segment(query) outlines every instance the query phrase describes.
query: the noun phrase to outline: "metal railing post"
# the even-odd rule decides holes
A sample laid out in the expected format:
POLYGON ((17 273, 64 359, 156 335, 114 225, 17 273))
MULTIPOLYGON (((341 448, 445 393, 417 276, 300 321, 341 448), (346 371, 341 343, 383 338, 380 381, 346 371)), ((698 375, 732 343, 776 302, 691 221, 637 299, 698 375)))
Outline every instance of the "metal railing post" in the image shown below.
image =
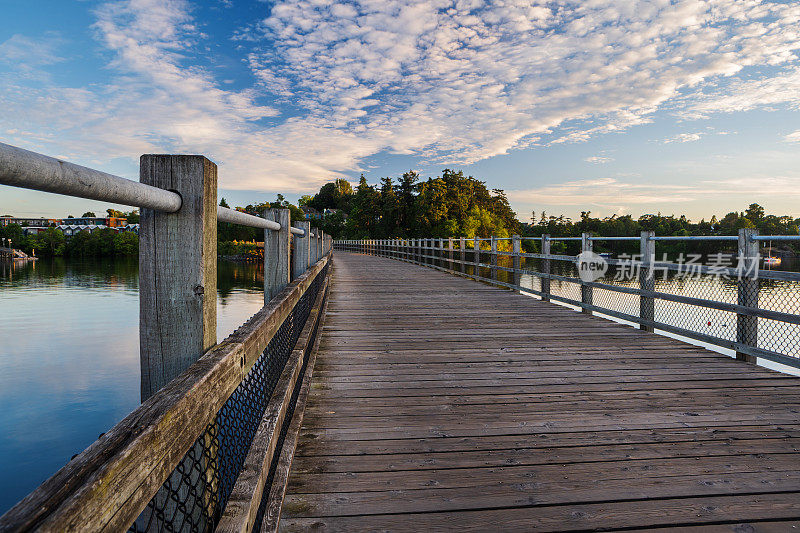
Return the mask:
POLYGON ((179 375, 216 343, 217 253, 217 166, 203 156, 181 155, 142 155, 140 162, 140 183, 177 192, 183 200, 181 208, 173 214, 141 208, 139 266, 141 390, 141 398, 143 402, 179 375))
POLYGON ((494 235, 491 238, 491 255, 490 259, 491 269, 491 280, 498 280, 498 274, 497 267, 498 263, 497 246, 497 239, 494 235))
POLYGON ((541 279, 541 284, 542 300, 550 302, 551 286, 551 280, 549 276, 551 272, 551 261, 548 256, 551 254, 551 242, 549 234, 543 234, 541 239, 541 252, 544 257, 542 260, 542 274, 545 274, 541 279))
POLYGON ((311 230, 309 221, 295 222, 295 226, 305 231, 305 235, 301 237, 299 236, 294 236, 294 252, 292 274, 292 278, 295 279, 302 275, 310 267, 310 252, 311 230))
MULTIPOLYGON (((593 305, 593 289, 591 286, 587 286, 585 282, 581 280, 581 300, 583 304, 593 305)), ((581 246, 582 252, 592 252, 593 248, 593 242, 590 238, 592 233, 584 232, 581 236, 581 246)), ((581 313, 592 315, 592 310, 582 306, 581 313)))
POLYGON ((273 220, 281 225, 281 229, 276 231, 267 229, 264 230, 264 299, 266 304, 291 282, 290 273, 290 250, 291 236, 290 229, 291 223, 289 209, 267 209, 264 217, 268 220, 273 220))
POLYGON ((461 263, 460 268, 461 273, 466 273, 466 252, 465 248, 466 244, 466 240, 465 237, 460 237, 459 241, 460 255, 460 259, 461 263))
POLYGON ((521 237, 516 234, 512 236, 512 250, 514 254, 512 263, 514 271, 513 274, 513 284, 517 287, 521 287, 521 258, 516 254, 521 254, 521 237))
MULTIPOLYGON (((758 278, 759 260, 759 242, 753 239, 759 232, 753 228, 744 228, 739 230, 738 241, 738 266, 739 274, 737 284, 737 305, 757 309, 759 305, 759 282, 758 278)), ((737 343, 750 347, 758 347, 758 317, 737 313, 737 343)), ((757 357, 737 351, 736 356, 737 360, 756 363, 757 357)))
MULTIPOLYGON (((639 272, 639 283, 641 291, 654 291, 655 287, 654 271, 653 264, 655 260, 655 241, 651 239, 656 235, 653 231, 641 231, 640 252, 641 258, 639 272)), ((642 320, 654 321, 654 298, 651 296, 640 295, 640 308, 639 315, 642 320)), ((654 332, 653 326, 640 324, 640 329, 645 331, 654 332)))

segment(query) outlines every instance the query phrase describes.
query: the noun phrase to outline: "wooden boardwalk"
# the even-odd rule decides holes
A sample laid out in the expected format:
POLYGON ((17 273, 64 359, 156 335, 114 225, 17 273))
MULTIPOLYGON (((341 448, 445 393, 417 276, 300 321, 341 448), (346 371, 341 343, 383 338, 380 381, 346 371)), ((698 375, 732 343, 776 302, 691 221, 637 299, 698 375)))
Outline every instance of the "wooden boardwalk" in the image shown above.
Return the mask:
POLYGON ((460 277, 388 259, 336 252, 331 295, 306 410, 281 515, 282 531, 546 531, 680 527, 688 531, 800 531, 800 380, 692 346, 460 277))

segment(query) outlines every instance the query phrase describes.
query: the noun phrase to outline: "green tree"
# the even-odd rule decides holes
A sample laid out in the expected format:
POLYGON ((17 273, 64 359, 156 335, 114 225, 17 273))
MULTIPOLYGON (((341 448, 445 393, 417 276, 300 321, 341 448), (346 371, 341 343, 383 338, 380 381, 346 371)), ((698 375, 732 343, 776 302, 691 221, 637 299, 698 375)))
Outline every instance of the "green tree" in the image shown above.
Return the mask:
POLYGON ((415 219, 415 206, 417 188, 418 174, 413 171, 408 171, 402 175, 397 186, 398 212, 398 226, 401 236, 414 236, 419 235, 415 219))
POLYGON ((391 178, 387 177, 381 179, 380 198, 379 202, 380 204, 380 236, 384 238, 398 236, 399 220, 399 202, 394 190, 393 182, 391 178))
POLYGON ((765 209, 757 203, 751 203, 745 213, 745 217, 755 224, 757 224, 764 218, 765 214, 765 209))
POLYGON ((355 194, 352 201, 352 208, 347 223, 348 228, 352 235, 365 238, 376 235, 377 223, 379 219, 380 204, 379 203, 380 198, 377 190, 372 186, 368 184, 364 175, 362 174, 355 194))

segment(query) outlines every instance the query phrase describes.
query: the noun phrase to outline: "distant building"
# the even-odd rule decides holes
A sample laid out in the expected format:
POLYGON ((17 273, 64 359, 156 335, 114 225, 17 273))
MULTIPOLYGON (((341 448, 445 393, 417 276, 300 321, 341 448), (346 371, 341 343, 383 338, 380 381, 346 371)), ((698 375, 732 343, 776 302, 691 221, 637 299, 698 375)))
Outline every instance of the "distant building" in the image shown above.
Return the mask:
POLYGON ((311 207, 303 206, 301 209, 305 215, 306 219, 320 219, 324 216, 316 209, 311 207))
MULTIPOLYGON (((138 235, 139 231, 139 224, 127 224, 123 226, 112 227, 105 225, 70 224, 62 224, 55 227, 67 237, 71 237, 82 231, 88 231, 91 233, 98 230, 105 229, 110 229, 117 232, 131 232, 138 235)), ((65 219, 71 221, 76 219, 65 219)))
POLYGON ((59 223, 73 225, 106 226, 112 228, 123 227, 127 225, 127 219, 119 217, 81 217, 77 218, 70 218, 64 219, 59 223))
MULTIPOLYGON (((139 224, 129 224, 119 227, 111 227, 104 225, 90 224, 60 224, 53 227, 57 230, 60 231, 67 237, 71 237, 82 231, 87 231, 91 233, 103 229, 110 229, 116 232, 130 232, 138 235, 139 231, 139 224)), ((24 235, 35 235, 47 231, 50 227, 32 226, 23 226, 22 228, 24 235)))
POLYGON ((343 213, 340 209, 328 208, 324 208, 323 218, 334 214, 341 213, 344 219, 347 219, 347 214, 343 213))
POLYGON ((7 217, 0 217, 0 226, 7 226, 12 224, 16 224, 25 227, 37 227, 44 228, 57 225, 61 223, 61 219, 37 218, 7 217))

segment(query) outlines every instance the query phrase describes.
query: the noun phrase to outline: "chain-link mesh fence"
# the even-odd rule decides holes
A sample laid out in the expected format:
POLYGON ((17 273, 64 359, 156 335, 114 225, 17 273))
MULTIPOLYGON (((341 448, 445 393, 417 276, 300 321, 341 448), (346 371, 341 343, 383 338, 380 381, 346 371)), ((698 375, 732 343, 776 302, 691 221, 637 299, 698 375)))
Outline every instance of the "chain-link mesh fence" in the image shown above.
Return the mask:
MULTIPOLYGON (((707 264, 702 261, 668 264, 666 256, 654 264, 652 278, 641 275, 644 269, 638 256, 631 254, 640 242, 611 243, 619 253, 603 276, 596 279, 597 283, 628 289, 627 292, 598 287, 583 292, 574 253, 581 243, 573 241, 553 245, 553 256, 548 259, 521 257, 519 279, 511 270, 514 264, 507 240, 498 241, 499 254, 493 257, 488 239, 480 241, 479 265, 467 264, 463 272, 488 282, 493 281, 491 264, 496 256, 496 281, 503 286, 512 285, 579 302, 590 297, 595 312, 602 315, 604 310, 628 315, 634 321, 641 320, 671 328, 669 332, 730 348, 735 341, 741 349, 761 350, 798 359, 796 366, 800 367, 800 325, 796 317, 800 314, 800 299, 796 296, 800 275, 755 277, 746 268, 741 272, 728 267, 736 263, 728 255, 719 254, 725 268, 710 271, 719 266, 713 260, 718 254, 709 255, 707 264), (791 315, 789 321, 757 316, 763 309, 791 315), (709 304, 690 301, 673 301, 680 298, 706 300, 709 304), (745 309, 719 309, 726 305, 739 305, 745 309), (639 295, 642 290, 656 293, 651 297, 639 295), (557 277, 549 280, 545 274, 549 272, 557 277), (623 266, 625 261, 635 266, 623 266), (670 296, 659 297, 659 293, 670 296)), ((448 250, 436 252, 435 266, 450 270, 448 250)), ((474 264, 476 255, 469 240, 464 260, 474 264)), ((578 306, 554 298, 553 302, 576 308, 578 306)), ((461 266, 455 263, 451 270, 461 272, 461 266)), ((769 353, 758 352, 757 357, 770 357, 769 353)), ((432 246, 441 247, 437 239, 432 246)), ((422 261, 431 265, 431 260, 422 261)), ((623 318, 609 314, 613 318, 623 318)))
POLYGON ((270 398, 308 317, 328 269, 328 264, 319 273, 279 328, 246 376, 203 432, 131 527, 130 532, 200 532, 213 530, 222 514, 270 398))
MULTIPOLYGON (((800 359, 800 324, 796 324, 764 318, 757 318, 758 347, 783 354, 800 359)), ((760 308, 768 310, 800 315, 800 297, 798 297, 798 283, 793 281, 759 278, 759 285, 758 302, 760 308)))

